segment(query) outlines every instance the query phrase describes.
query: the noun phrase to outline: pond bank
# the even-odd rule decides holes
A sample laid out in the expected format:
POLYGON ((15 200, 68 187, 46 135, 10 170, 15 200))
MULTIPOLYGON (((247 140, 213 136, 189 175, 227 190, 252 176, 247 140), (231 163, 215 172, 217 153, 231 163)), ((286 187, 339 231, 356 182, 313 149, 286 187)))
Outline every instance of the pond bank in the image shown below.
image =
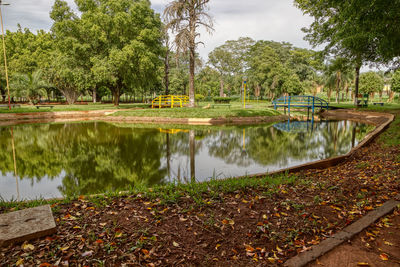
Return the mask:
MULTIPOLYGON (((261 123, 276 122, 288 119, 288 116, 284 115, 256 116, 237 116, 227 117, 205 118, 167 117, 130 116, 109 116, 124 110, 90 110, 88 111, 72 111, 50 112, 24 113, 6 113, 0 114, 0 126, 6 126, 19 124, 32 123, 68 122, 75 121, 87 121, 92 120, 114 122, 141 123, 159 123, 198 125, 209 125, 232 124, 248 124, 261 123)), ((133 111, 131 109, 124 111, 133 111)))

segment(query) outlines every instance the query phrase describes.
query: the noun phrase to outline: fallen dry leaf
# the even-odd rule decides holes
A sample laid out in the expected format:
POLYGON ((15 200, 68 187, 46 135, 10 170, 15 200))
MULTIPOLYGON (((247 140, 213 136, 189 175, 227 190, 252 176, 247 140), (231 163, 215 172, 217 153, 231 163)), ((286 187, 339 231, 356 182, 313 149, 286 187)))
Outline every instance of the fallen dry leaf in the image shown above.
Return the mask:
POLYGON ((388 261, 389 259, 388 255, 384 253, 380 254, 380 259, 384 261, 388 261))
POLYGON ((35 249, 34 245, 28 243, 24 243, 22 246, 22 249, 25 251, 33 251, 35 249))

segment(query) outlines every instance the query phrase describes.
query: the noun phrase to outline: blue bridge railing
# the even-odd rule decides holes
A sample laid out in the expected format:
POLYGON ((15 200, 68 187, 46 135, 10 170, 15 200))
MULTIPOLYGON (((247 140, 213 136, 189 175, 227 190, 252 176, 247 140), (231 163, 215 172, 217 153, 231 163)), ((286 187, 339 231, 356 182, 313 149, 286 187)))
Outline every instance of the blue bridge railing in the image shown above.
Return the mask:
POLYGON ((313 114, 316 107, 321 109, 324 108, 329 109, 329 103, 323 99, 319 98, 320 97, 308 96, 285 96, 277 99, 272 102, 273 105, 276 110, 279 107, 286 107, 289 109, 289 113, 291 107, 307 108, 312 109, 313 114))

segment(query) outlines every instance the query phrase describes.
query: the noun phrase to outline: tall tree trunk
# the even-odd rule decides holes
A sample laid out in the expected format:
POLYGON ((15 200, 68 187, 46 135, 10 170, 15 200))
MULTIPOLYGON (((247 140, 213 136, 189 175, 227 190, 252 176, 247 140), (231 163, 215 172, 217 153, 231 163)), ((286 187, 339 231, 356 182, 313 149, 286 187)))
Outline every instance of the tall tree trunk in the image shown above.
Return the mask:
POLYGON ((356 107, 358 104, 359 85, 359 80, 361 64, 360 64, 358 65, 357 66, 355 70, 356 72, 355 84, 354 99, 354 103, 356 107))
POLYGON ((333 90, 329 88, 327 94, 328 99, 328 103, 330 103, 332 91, 333 90))
POLYGON ((219 92, 220 97, 223 97, 224 95, 224 83, 222 75, 220 77, 220 94, 219 92))
POLYGON ((194 84, 195 66, 195 48, 193 43, 193 47, 190 48, 190 59, 189 82, 189 107, 194 107, 195 105, 195 91, 194 84))
POLYGON ((113 92, 113 102, 114 106, 119 106, 120 92, 120 87, 121 86, 117 85, 113 92))
POLYGON ((92 92, 92 99, 93 103, 96 103, 97 101, 97 92, 95 87, 92 92))
POLYGON ((336 103, 339 103, 340 93, 340 88, 341 78, 341 74, 339 70, 337 73, 336 93, 336 103))
POLYGON ((195 70, 195 56, 196 44, 195 40, 196 36, 196 14, 194 9, 191 9, 189 13, 189 27, 190 31, 189 44, 189 51, 190 55, 189 62, 189 107, 195 107, 195 86, 194 82, 195 70))
POLYGON ((169 95, 169 76, 170 70, 169 59, 169 55, 170 51, 167 42, 167 49, 166 53, 164 70, 165 72, 164 80, 165 86, 165 95, 169 95))

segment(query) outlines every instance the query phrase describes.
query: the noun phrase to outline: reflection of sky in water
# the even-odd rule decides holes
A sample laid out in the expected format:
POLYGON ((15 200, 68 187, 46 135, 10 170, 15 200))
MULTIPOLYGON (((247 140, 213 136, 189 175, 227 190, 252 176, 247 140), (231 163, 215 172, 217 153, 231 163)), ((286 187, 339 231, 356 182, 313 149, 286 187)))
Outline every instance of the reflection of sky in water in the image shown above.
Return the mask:
MULTIPOLYGON (((270 172, 303 164, 312 161, 324 159, 326 155, 325 150, 325 146, 313 146, 312 145, 304 147, 311 150, 305 156, 301 159, 294 158, 289 155, 271 164, 261 164, 255 159, 250 157, 251 151, 247 148, 243 150, 247 151, 241 155, 240 164, 233 164, 227 163, 224 159, 210 155, 209 146, 203 146, 196 150, 195 163, 195 173, 196 181, 205 181, 214 178, 227 178, 231 177, 270 172)), ((180 167, 181 182, 190 181, 190 165, 189 150, 186 155, 174 155, 170 161, 172 182, 178 175, 177 171, 180 167)), ((322 123, 315 123, 313 133, 306 136, 309 144, 327 143, 323 134, 323 130, 327 130, 331 122, 324 122, 322 123)), ((335 156, 347 153, 352 147, 352 142, 347 142, 344 147, 341 147, 339 152, 329 156, 335 156)), ((347 126, 350 127, 354 124, 349 121, 338 121, 336 127, 340 130, 347 126)), ((211 136, 201 140, 205 143, 212 143, 210 139, 217 141, 219 137, 211 136)), ((303 124, 299 133, 307 133, 307 128, 303 124)), ((242 138, 242 131, 236 131, 236 137, 242 138)), ((359 142, 356 138, 354 142, 355 147, 359 142)), ((250 137, 246 137, 245 143, 249 142, 250 137)), ((309 127, 309 134, 311 130, 311 122, 309 127)))
MULTIPOLYGON (((284 128, 285 124, 248 126, 242 127, 198 127, 194 130, 185 130, 168 133, 164 130, 154 129, 141 129, 103 123, 85 123, 45 125, 33 125, 14 127, 17 161, 17 167, 26 172, 24 178, 19 180, 19 191, 21 199, 50 198, 70 194, 86 194, 125 189, 138 183, 142 183, 149 186, 159 183, 179 181, 184 182, 191 181, 191 168, 194 164, 196 181, 204 181, 213 178, 223 178, 269 172, 346 153, 357 144, 369 128, 352 122, 340 121, 341 122, 315 123, 313 132, 307 130, 307 125, 300 123, 291 123, 292 132, 287 132, 284 128), (195 163, 191 165, 190 152, 195 147, 195 163), (49 172, 42 176, 27 177, 27 173, 42 173, 49 172), (38 154, 44 157, 42 162, 36 157, 38 154), (52 162, 46 168, 46 160, 52 162), (192 148, 189 141, 192 137, 192 148)), ((12 167, 6 164, 8 169, 3 171, 4 165, 0 165, 0 197, 7 200, 17 198, 16 180, 13 176, 12 167)), ((10 138, 4 128, 0 128, 0 150, 0 160, 11 162, 10 138)))
POLYGON ((27 179, 18 179, 18 189, 17 189, 17 185, 16 180, 13 174, 9 173, 3 175, 0 171, 0 194, 2 199, 9 200, 17 200, 17 191, 19 189, 20 198, 21 200, 25 199, 36 198, 53 198, 62 197, 61 193, 56 189, 62 184, 62 180, 65 175, 66 174, 62 172, 59 176, 54 179, 48 179, 48 177, 41 178, 41 181, 34 181, 27 179))

